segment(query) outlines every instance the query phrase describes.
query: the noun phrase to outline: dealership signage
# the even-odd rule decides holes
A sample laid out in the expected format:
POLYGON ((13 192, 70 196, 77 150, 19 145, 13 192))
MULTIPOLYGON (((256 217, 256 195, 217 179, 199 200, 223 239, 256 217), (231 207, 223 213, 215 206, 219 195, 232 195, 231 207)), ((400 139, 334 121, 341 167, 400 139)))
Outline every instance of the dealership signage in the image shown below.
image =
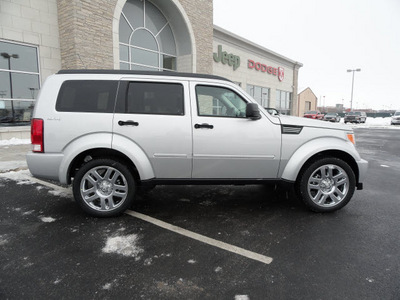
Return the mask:
MULTIPOLYGON (((213 53, 213 57, 214 61, 218 63, 227 64, 233 68, 234 72, 240 65, 241 60, 239 56, 222 50, 222 45, 218 45, 218 51, 213 53)), ((279 81, 283 81, 284 77, 284 68, 280 67, 276 68, 275 67, 266 65, 259 62, 255 62, 254 60, 248 59, 248 69, 252 69, 278 77, 279 81)))
POLYGON ((222 51, 222 46, 220 45, 218 45, 218 53, 213 52, 213 57, 215 62, 220 62, 223 64, 227 64, 230 66, 232 66, 234 71, 240 66, 240 57, 231 53, 229 55, 226 51, 222 51))
POLYGON ((254 69, 261 72, 270 74, 276 76, 278 76, 279 81, 283 81, 284 77, 284 68, 281 67, 275 68, 271 66, 268 66, 259 62, 255 62, 255 61, 249 59, 248 62, 248 68, 250 69, 254 69))

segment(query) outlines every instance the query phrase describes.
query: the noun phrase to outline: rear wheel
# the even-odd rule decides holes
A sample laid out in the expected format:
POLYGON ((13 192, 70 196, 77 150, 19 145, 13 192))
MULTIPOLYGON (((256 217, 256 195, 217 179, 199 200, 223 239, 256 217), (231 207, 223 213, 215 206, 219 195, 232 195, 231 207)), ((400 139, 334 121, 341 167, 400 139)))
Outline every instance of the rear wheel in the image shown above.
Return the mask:
POLYGON ((85 212, 93 216, 100 217, 113 217, 119 215, 129 208, 133 199, 135 191, 135 182, 133 176, 126 166, 115 160, 111 159, 94 159, 81 167, 76 174, 73 183, 73 191, 75 200, 85 212))
POLYGON ((337 158, 329 157, 317 160, 306 167, 301 173, 296 185, 298 194, 307 207, 316 212, 330 212, 335 211, 345 206, 350 200, 355 190, 356 182, 354 173, 350 166, 344 161, 337 158))

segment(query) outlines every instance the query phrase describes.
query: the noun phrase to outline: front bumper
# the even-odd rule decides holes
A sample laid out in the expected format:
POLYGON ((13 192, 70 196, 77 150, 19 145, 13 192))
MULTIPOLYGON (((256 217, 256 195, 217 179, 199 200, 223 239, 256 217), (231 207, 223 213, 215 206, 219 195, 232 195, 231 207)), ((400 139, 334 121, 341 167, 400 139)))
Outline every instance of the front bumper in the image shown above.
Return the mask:
POLYGON ((400 119, 393 119, 392 117, 391 122, 391 124, 397 124, 395 125, 400 124, 400 119))
POLYGON ((368 161, 361 159, 361 160, 356 162, 358 166, 359 174, 358 178, 357 187, 358 190, 362 190, 363 188, 363 182, 368 169, 368 161))

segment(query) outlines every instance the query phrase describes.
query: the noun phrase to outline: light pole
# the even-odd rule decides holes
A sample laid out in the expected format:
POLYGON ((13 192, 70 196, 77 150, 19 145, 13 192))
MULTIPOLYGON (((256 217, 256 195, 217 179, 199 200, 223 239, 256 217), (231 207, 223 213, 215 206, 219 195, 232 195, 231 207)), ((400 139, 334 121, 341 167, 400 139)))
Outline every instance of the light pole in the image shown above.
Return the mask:
POLYGON ((12 116, 12 122, 14 122, 15 114, 13 99, 13 91, 12 84, 11 65, 11 58, 17 59, 20 57, 16 54, 9 54, 4 52, 0 54, 2 57, 8 60, 8 69, 10 70, 9 74, 10 84, 10 96, 11 100, 12 116))
POLYGON ((353 72, 352 79, 352 83, 351 98, 351 111, 353 111, 352 107, 353 101, 353 95, 354 79, 354 74, 355 72, 359 72, 362 70, 360 69, 352 69, 354 70, 348 69, 347 72, 353 72))

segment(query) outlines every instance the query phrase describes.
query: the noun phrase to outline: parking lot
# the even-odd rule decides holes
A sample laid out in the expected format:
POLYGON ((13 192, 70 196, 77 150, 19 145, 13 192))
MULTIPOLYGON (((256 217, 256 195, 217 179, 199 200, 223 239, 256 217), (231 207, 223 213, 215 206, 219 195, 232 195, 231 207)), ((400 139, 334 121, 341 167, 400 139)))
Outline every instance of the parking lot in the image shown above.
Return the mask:
POLYGON ((361 128, 355 130, 357 146, 362 157, 369 161, 369 169, 362 191, 357 191, 349 204, 340 211, 329 214, 318 214, 307 211, 290 190, 273 186, 159 186, 147 194, 139 196, 132 209, 119 218, 99 219, 86 216, 73 201, 70 189, 31 179, 27 170, 5 173, 0 178, 1 199, 0 222, 0 299, 233 299, 400 299, 400 258, 398 254, 400 247, 399 231, 400 221, 400 130, 361 128))

